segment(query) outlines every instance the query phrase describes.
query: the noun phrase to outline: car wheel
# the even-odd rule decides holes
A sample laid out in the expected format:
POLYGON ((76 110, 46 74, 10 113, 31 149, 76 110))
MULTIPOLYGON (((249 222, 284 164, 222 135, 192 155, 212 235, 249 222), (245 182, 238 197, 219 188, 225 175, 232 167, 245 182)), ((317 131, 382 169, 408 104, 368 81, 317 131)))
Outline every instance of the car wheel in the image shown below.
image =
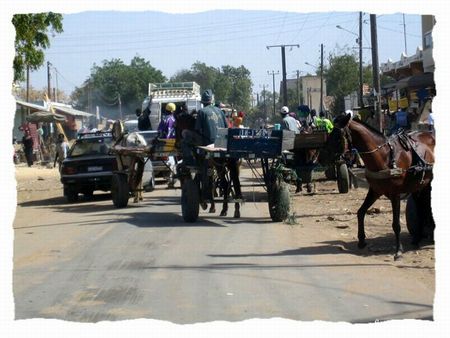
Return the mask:
POLYGON ((75 189, 68 187, 64 187, 64 195, 69 203, 72 203, 78 201, 78 193, 75 189))
POLYGON ((83 192, 83 194, 86 198, 91 199, 93 198, 94 190, 92 189, 88 190, 87 190, 83 192))
POLYGON ((152 177, 149 182, 148 185, 145 186, 144 189, 145 192, 150 192, 154 191, 155 187, 155 181, 154 177, 152 177))

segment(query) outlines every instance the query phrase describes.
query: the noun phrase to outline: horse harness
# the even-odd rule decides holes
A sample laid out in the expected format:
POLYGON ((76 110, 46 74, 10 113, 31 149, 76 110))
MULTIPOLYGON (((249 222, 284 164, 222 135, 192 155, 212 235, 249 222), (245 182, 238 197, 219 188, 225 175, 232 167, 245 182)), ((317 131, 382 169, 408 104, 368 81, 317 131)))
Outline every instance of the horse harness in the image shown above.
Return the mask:
MULTIPOLYGON (((376 179, 386 179, 400 176, 405 172, 409 172, 414 176, 421 175, 420 184, 424 183, 425 174, 432 171, 433 167, 433 164, 426 161, 419 153, 417 149, 418 148, 417 141, 412 138, 405 130, 401 129, 395 134, 390 136, 387 141, 371 150, 357 153, 362 154, 372 154, 387 146, 389 147, 389 168, 378 171, 371 171, 366 168, 365 171, 366 177, 376 179), (397 167, 394 154, 400 146, 404 151, 411 152, 412 158, 411 166, 407 169, 397 167)), ((352 149, 352 141, 350 131, 344 130, 344 135, 352 149)))

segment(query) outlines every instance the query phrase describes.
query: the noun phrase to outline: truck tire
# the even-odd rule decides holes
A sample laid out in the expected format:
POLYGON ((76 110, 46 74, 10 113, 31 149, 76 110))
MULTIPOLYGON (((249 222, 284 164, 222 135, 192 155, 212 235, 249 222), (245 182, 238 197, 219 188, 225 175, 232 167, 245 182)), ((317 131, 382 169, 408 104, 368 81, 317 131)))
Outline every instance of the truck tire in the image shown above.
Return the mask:
POLYGON ((198 218, 199 213, 200 195, 199 185, 197 181, 190 178, 183 180, 182 188, 181 201, 182 212, 182 216, 185 222, 191 223, 195 222, 198 218))
POLYGON ((336 169, 337 175, 337 179, 338 189, 339 193, 348 193, 350 183, 348 170, 347 165, 344 163, 340 163, 342 164, 338 164, 336 169))
POLYGON ((288 217, 290 209, 290 198, 288 185, 283 181, 276 179, 268 190, 268 203, 270 216, 272 220, 276 222, 280 222, 284 220, 288 217))
POLYGON ((113 174, 111 184, 111 191, 112 199, 113 203, 116 208, 123 208, 127 206, 129 198, 129 187, 127 178, 127 174, 119 174, 115 173, 117 174, 113 174))

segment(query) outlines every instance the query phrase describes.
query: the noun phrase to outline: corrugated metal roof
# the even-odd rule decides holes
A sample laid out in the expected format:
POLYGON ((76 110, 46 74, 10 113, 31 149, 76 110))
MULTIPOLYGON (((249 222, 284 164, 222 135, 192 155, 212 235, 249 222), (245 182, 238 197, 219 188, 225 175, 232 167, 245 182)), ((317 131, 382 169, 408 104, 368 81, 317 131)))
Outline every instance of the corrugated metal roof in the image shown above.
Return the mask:
MULTIPOLYGON (((56 113, 62 113, 73 116, 86 117, 90 117, 95 115, 85 112, 77 110, 67 105, 61 103, 51 102, 50 103, 51 107, 52 106, 56 113)), ((16 104, 17 104, 24 107, 29 108, 33 111, 39 111, 50 112, 49 106, 45 105, 45 106, 34 104, 20 100, 16 100, 16 104)))
POLYGON ((64 105, 52 102, 51 105, 55 111, 56 112, 60 112, 65 113, 69 115, 75 116, 88 117, 94 116, 94 114, 91 114, 86 112, 80 111, 66 105, 64 105))
POLYGON ((34 104, 20 100, 17 100, 16 98, 16 104, 17 104, 24 107, 29 108, 34 111, 44 111, 48 112, 49 110, 47 106, 45 106, 34 104))

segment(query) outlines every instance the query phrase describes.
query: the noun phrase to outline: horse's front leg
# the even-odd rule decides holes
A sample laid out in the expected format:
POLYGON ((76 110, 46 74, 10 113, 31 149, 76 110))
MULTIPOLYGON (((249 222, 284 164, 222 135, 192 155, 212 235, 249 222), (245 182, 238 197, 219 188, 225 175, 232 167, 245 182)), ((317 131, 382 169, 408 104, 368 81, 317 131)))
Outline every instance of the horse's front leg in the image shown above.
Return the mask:
POLYGON ((357 213, 358 223, 358 247, 363 249, 366 245, 365 238, 364 223, 364 219, 367 211, 374 203, 380 196, 381 195, 377 193, 371 188, 369 188, 369 190, 363 203, 359 209, 357 213))
MULTIPOLYGON (((242 199, 242 197, 241 186, 239 177, 240 161, 238 160, 233 160, 230 164, 230 177, 233 184, 234 194, 234 199, 242 199)), ((234 218, 240 218, 240 203, 236 201, 235 205, 234 218)), ((229 192, 231 192, 231 188, 230 186, 229 192)))
POLYGON ((392 227, 396 237, 396 252, 394 258, 396 260, 400 258, 403 250, 402 245, 400 239, 400 229, 401 231, 400 222, 400 195, 396 195, 390 198, 392 207, 393 217, 392 227))

